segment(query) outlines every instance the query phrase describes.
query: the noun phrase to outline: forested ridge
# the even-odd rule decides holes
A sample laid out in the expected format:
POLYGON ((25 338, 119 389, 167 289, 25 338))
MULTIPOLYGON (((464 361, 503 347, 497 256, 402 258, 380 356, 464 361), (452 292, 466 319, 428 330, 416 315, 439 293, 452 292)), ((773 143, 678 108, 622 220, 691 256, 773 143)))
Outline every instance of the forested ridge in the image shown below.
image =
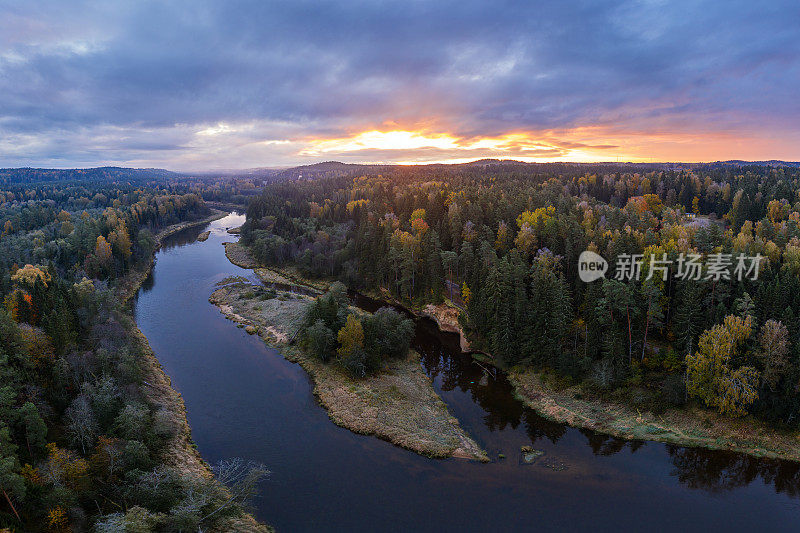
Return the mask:
MULTIPOLYGON (((492 354, 498 366, 530 365, 597 392, 655 412, 692 401, 731 417, 753 415, 781 427, 797 428, 800 375, 800 279, 800 172, 793 164, 741 165, 734 162, 703 165, 531 165, 486 163, 449 166, 399 167, 310 179, 306 178, 268 185, 261 196, 250 202, 241 238, 259 262, 271 265, 295 265, 305 276, 338 279, 353 288, 372 291, 377 287, 412 306, 446 302, 461 309, 460 322, 476 348, 492 354), (761 258, 757 279, 709 276, 708 264, 718 253, 761 258), (606 278, 587 284, 578 279, 578 256, 588 249, 608 259, 612 267, 606 278), (640 279, 613 279, 614 257, 639 253, 643 258, 640 279), (698 280, 675 277, 679 255, 699 254, 705 265, 698 280), (672 261, 668 277, 649 276, 652 256, 672 261)), ((336 345, 327 332, 318 336, 336 345)))
POLYGON ((183 423, 170 411, 148 399, 144 380, 146 353, 132 318, 118 300, 115 289, 122 277, 134 268, 144 268, 152 260, 158 231, 173 224, 205 218, 211 213, 202 196, 230 201, 244 185, 218 180, 184 182, 163 181, 159 174, 136 184, 99 168, 101 176, 69 183, 55 182, 38 183, 37 176, 0 187, 0 361, 0 527, 16 531, 194 531, 200 526, 213 529, 218 520, 242 513, 240 505, 264 471, 260 467, 235 461, 221 464, 219 474, 236 488, 236 499, 211 477, 191 475, 165 463, 165 447, 183 423))

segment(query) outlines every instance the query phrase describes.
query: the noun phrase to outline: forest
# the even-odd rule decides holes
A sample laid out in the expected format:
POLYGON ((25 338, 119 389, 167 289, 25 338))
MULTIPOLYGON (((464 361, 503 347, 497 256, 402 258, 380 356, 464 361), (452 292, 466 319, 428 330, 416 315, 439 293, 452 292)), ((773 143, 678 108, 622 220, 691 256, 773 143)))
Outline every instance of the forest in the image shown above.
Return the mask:
MULTIPOLYGON (((800 375, 800 171, 794 166, 722 164, 700 165, 527 165, 487 161, 479 164, 378 168, 324 168, 320 175, 294 173, 289 180, 267 185, 260 196, 250 201, 241 239, 260 263, 277 266, 293 265, 307 277, 339 280, 351 288, 420 308, 427 304, 444 304, 459 309, 459 321, 476 351, 488 353, 497 367, 531 366, 566 383, 580 383, 597 395, 624 400, 637 408, 657 411, 696 404, 730 417, 755 416, 780 428, 798 428, 800 375), (599 254, 612 264, 606 277, 587 284, 578 278, 578 257, 585 249, 599 254), (726 273, 714 275, 713 258, 761 257, 757 275, 737 279, 731 266, 726 273), (615 257, 642 256, 639 279, 617 279, 613 274, 615 257), (679 258, 692 255, 703 259, 696 279, 676 276, 679 258), (662 276, 650 258, 666 259, 672 266, 662 276)), ((311 337, 321 338, 327 355, 337 346, 336 331, 317 328, 311 337)), ((351 338, 340 316, 343 338, 351 338)))
POLYGON ((73 171, 36 172, 34 168, 0 172, 7 180, 0 190, 0 301, 0 470, 0 529, 20 531, 185 531, 214 526, 221 519, 242 513, 242 505, 264 472, 261 467, 233 460, 218 464, 215 471, 228 487, 207 476, 191 476, 166 460, 167 444, 183 422, 148 397, 144 373, 144 346, 128 308, 119 299, 116 288, 131 270, 146 268, 153 259, 159 231, 175 223, 204 219, 211 211, 202 197, 228 202, 243 189, 253 190, 253 183, 233 184, 226 180, 180 181, 141 171, 148 179, 131 181, 129 171, 117 179, 117 173, 96 169, 84 179, 73 171), (68 172, 69 181, 39 180, 43 176, 58 180, 58 172, 68 172))
POLYGON ((158 244, 157 234, 172 224, 207 218, 213 206, 249 206, 241 240, 261 264, 296 268, 303 276, 335 282, 308 310, 301 341, 307 351, 360 377, 380 371, 389 359, 407 354, 414 323, 388 308, 372 314, 355 313, 348 300, 347 288, 417 309, 432 304, 458 310, 459 323, 473 346, 499 368, 530 367, 564 384, 581 383, 587 391, 657 413, 670 408, 701 406, 730 418, 755 417, 776 427, 798 429, 800 364, 800 168, 776 165, 523 165, 487 161, 479 164, 405 167, 326 165, 285 172, 277 177, 207 177, 196 179, 103 171, 84 179, 75 171, 60 177, 25 169, 5 172, 0 194, 0 374, 0 527, 27 531, 116 530, 141 526, 164 531, 193 530, 239 514, 266 469, 232 460, 215 467, 229 489, 210 478, 201 482, 165 463, 166 446, 177 430, 176 420, 146 395, 143 346, 118 289, 131 272, 148 267, 158 244), (757 276, 710 276, 711 260, 719 255, 762 257, 757 276), (578 276, 578 257, 587 249, 610 261, 607 276, 587 284, 578 276), (641 275, 634 279, 614 276, 615 258, 641 256, 641 275), (681 256, 702 257, 703 268, 695 280, 676 276, 681 256), (662 278, 655 258, 667 258, 671 266, 662 278), (241 498, 227 500, 231 485, 241 498))

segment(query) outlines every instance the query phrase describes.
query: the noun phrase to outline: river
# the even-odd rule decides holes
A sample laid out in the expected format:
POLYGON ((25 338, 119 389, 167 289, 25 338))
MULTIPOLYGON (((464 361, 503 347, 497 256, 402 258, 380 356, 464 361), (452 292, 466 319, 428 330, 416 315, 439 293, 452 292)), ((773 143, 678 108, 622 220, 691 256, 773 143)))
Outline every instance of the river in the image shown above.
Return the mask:
POLYGON ((229 263, 220 243, 237 239, 224 230, 244 223, 244 216, 233 213, 204 227, 189 228, 168 238, 159 251, 153 272, 140 290, 135 303, 136 321, 185 402, 194 440, 206 462, 238 457, 265 463, 271 472, 254 503, 256 516, 281 531, 431 531, 670 530, 783 531, 800 526, 800 464, 752 458, 741 454, 680 447, 651 442, 626 441, 547 421, 514 399, 507 380, 490 376, 459 351, 456 336, 439 333, 429 320, 418 321, 414 344, 438 392, 465 429, 489 452, 494 461, 488 464, 456 459, 434 460, 334 425, 312 395, 312 385, 304 370, 229 321, 207 300, 216 282, 230 275, 253 275, 229 263), (545 453, 531 465, 521 460, 520 447, 527 445, 545 453), (196 236, 205 229, 212 230, 208 241, 196 242, 196 236))

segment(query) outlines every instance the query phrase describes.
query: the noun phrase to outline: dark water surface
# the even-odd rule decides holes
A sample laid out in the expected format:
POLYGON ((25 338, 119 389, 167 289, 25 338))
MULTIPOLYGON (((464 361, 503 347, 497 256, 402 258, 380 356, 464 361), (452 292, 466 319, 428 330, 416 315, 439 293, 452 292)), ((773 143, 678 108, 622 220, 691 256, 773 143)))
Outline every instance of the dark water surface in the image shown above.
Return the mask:
POLYGON ((245 217, 233 214, 206 227, 190 229, 172 236, 159 252, 153 274, 140 291, 135 306, 136 319, 177 390, 183 394, 194 439, 205 459, 211 463, 234 456, 264 462, 272 472, 255 503, 257 517, 284 531, 429 531, 668 530, 787 531, 800 527, 800 467, 795 463, 755 459, 739 454, 692 449, 649 442, 629 442, 549 422, 514 400, 508 383, 501 375, 494 379, 460 353, 455 335, 440 335, 431 321, 418 321, 415 345, 436 388, 462 425, 495 459, 490 465, 454 459, 430 460, 371 437, 356 435, 331 423, 313 396, 306 372, 224 318, 208 300, 216 282, 227 276, 252 274, 227 262, 221 242, 236 240, 224 230, 242 224, 245 217), (523 464, 519 449, 526 444, 546 453, 533 464, 523 464), (212 231, 207 242, 194 242, 204 228, 212 231))

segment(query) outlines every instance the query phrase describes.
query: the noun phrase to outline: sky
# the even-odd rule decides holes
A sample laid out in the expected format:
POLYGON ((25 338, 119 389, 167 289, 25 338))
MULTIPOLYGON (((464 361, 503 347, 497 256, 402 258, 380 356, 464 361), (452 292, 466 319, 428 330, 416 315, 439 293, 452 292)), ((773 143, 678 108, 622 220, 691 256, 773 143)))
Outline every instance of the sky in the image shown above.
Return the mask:
POLYGON ((795 0, 657 1, 417 1, 386 2, 318 1, 72 1, 0 1, 0 166, 83 167, 106 165, 165 168, 184 171, 288 166, 325 161, 400 163, 459 162, 489 157, 534 161, 631 161, 800 160, 800 4, 795 0))

